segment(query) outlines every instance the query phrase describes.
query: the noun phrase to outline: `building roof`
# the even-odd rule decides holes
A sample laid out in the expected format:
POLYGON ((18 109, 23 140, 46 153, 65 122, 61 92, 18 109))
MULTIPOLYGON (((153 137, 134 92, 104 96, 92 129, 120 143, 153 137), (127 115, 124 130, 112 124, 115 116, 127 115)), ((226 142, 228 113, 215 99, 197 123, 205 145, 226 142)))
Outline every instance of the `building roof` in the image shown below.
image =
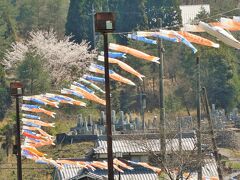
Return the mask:
POLYGON ((182 18, 182 25, 187 24, 191 23, 191 22, 202 9, 202 8, 206 9, 204 10, 210 14, 210 5, 208 4, 203 4, 201 5, 182 5, 180 6, 182 18))
MULTIPOLYGON (((160 142, 159 138, 156 137, 151 139, 147 138, 134 138, 137 136, 129 136, 129 137, 118 139, 113 138, 113 143, 112 141, 113 147, 113 153, 121 152, 122 153, 141 153, 153 151, 156 152, 160 152, 160 142)), ((106 154, 107 152, 107 142, 105 138, 98 137, 100 138, 97 141, 96 148, 94 148, 94 153, 97 154, 106 154)), ((196 147, 196 139, 192 137, 193 138, 182 138, 182 150, 186 151, 190 151, 195 149, 196 147)), ((167 152, 174 151, 178 151, 180 147, 179 144, 179 140, 180 139, 177 138, 173 139, 167 139, 166 142, 166 148, 167 152)))
POLYGON ((80 173, 84 170, 82 168, 72 165, 64 165, 64 168, 60 169, 55 169, 54 178, 54 180, 67 180, 72 179, 70 178, 77 176, 75 175, 82 174, 80 173))
POLYGON ((204 167, 203 165, 202 170, 204 175, 209 177, 214 176, 218 176, 217 167, 216 161, 213 159, 208 159, 204 160, 204 167))
MULTIPOLYGON (((104 170, 98 169, 94 171, 83 169, 79 167, 77 167, 73 165, 65 165, 63 169, 56 169, 55 172, 54 180, 78 180, 85 177, 89 177, 93 179, 102 180, 108 179, 107 178, 107 170, 104 170)), ((120 174, 122 180, 154 180, 158 179, 158 177, 156 173, 155 173, 151 170, 146 168, 139 165, 130 165, 135 168, 133 169, 135 170, 130 170, 124 169, 124 173, 120 174)), ((216 177, 218 176, 216 163, 214 159, 205 159, 203 164, 204 164, 202 168, 203 177, 216 177)), ((192 179, 196 179, 197 177, 197 172, 193 172, 191 175, 192 179)), ((115 179, 118 179, 120 173, 116 172, 115 171, 114 177, 115 175, 115 179)))
MULTIPOLYGON (((68 165, 64 167, 66 168, 60 169, 56 169, 54 180, 77 180, 85 177, 89 177, 93 179, 103 180, 107 179, 108 172, 109 171, 105 170, 98 169, 94 171, 84 169, 84 171, 82 168, 71 165, 68 165)), ((158 177, 156 173, 155 173, 151 170, 138 165, 136 165, 135 167, 134 165, 134 170, 130 170, 124 169, 124 173, 120 173, 121 179, 122 180, 154 180, 158 179, 158 177)), ((119 175, 118 171, 117 173, 116 171, 114 175, 116 180, 117 178, 118 180, 119 175)))
POLYGON ((94 174, 96 173, 88 172, 84 172, 81 174, 71 178, 70 180, 78 180, 82 179, 89 178, 97 180, 104 180, 108 179, 100 175, 94 174))
MULTIPOLYGON (((217 166, 216 161, 213 159, 205 159, 204 162, 204 166, 203 164, 202 171, 203 177, 218 177, 217 166)), ((192 178, 194 179, 196 178, 197 180, 197 174, 195 171, 192 175, 192 178)))

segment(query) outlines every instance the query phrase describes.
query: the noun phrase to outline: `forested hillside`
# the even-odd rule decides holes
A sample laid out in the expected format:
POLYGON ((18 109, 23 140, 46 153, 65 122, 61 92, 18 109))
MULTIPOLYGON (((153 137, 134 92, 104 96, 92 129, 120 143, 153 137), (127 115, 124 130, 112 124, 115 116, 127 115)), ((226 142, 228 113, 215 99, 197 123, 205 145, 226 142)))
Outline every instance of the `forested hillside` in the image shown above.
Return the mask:
MULTIPOLYGON (((71 0, 66 26, 66 33, 74 35, 73 39, 79 42, 85 38, 93 44, 92 19, 92 11, 110 10, 115 12, 117 19, 116 32, 120 34, 111 35, 111 42, 116 42, 121 44, 125 44, 153 55, 157 55, 157 47, 153 45, 147 45, 143 43, 127 40, 126 36, 127 32, 132 32, 136 30, 146 30, 160 28, 159 17, 163 20, 162 24, 163 28, 170 29, 179 29, 181 25, 181 19, 179 5, 184 5, 209 3, 211 7, 211 14, 204 14, 204 12, 199 14, 198 20, 211 21, 215 21, 222 16, 226 17, 238 14, 238 1, 231 0, 218 2, 214 0, 210 1, 187 1, 167 0, 160 1, 152 0, 116 1, 112 0, 104 1, 83 1, 71 0)), ((223 108, 229 110, 239 106, 239 78, 238 80, 239 67, 238 60, 239 52, 221 43, 221 47, 217 49, 197 46, 199 51, 197 55, 201 57, 202 83, 207 89, 209 93, 210 102, 216 104, 218 108, 223 108)), ((195 102, 195 62, 196 56, 188 49, 182 45, 164 42, 165 50, 165 75, 167 111, 176 111, 187 108, 194 108, 195 102)), ((152 110, 158 107, 159 98, 158 87, 158 65, 141 62, 129 56, 126 62, 138 70, 146 76, 143 83, 137 79, 133 79, 139 84, 137 88, 118 86, 120 85, 114 83, 112 87, 115 94, 113 98, 114 103, 113 105, 116 110, 121 109, 125 111, 134 111, 138 109, 137 102, 137 95, 143 91, 147 96, 147 109, 152 110)), ((101 48, 101 36, 96 36, 97 48, 101 48)), ((201 36, 206 37, 215 41, 215 39, 202 32, 201 36)), ((238 38, 238 33, 233 34, 238 38)))
MULTIPOLYGON (((0 146, 2 141, 2 137, 6 138, 6 142, 0 150, 0 161, 7 161, 5 157, 9 151, 8 146, 13 145, 13 126, 15 118, 13 104, 9 95, 9 83, 14 80, 22 81, 25 86, 25 94, 30 95, 48 92, 58 92, 63 85, 69 85, 68 79, 60 78, 62 83, 56 83, 47 68, 43 66, 43 57, 33 54, 37 51, 31 44, 31 37, 28 33, 40 30, 47 32, 55 32, 56 38, 63 40, 65 35, 71 36, 70 40, 79 44, 83 41, 87 41, 91 47, 89 51, 94 52, 94 55, 103 50, 103 41, 101 35, 93 32, 93 16, 95 12, 104 11, 113 11, 116 15, 116 32, 109 35, 109 42, 125 45, 152 55, 158 56, 156 45, 148 45, 140 42, 127 39, 126 34, 138 30, 156 30, 160 28, 178 30, 182 23, 179 5, 210 4, 211 10, 210 15, 203 12, 198 14, 197 21, 202 20, 206 22, 216 21, 221 17, 230 17, 240 14, 240 0, 20 0, 0 0, 0 146), (12 44, 17 42, 30 48, 32 53, 26 53, 23 61, 12 71, 5 71, 2 63, 8 52, 12 50, 12 44)), ((220 49, 215 49, 196 45, 198 51, 196 55, 192 53, 191 49, 182 44, 163 41, 165 51, 164 56, 164 73, 166 113, 180 113, 185 115, 190 114, 196 109, 196 57, 200 56, 201 68, 201 84, 207 88, 210 103, 215 103, 217 108, 223 108, 230 112, 234 107, 240 108, 240 55, 239 51, 225 45, 205 33, 201 33, 200 35, 220 44, 220 49)), ((144 82, 110 64, 111 69, 135 82, 137 86, 127 86, 111 80, 112 108, 117 111, 122 110, 126 113, 132 112, 137 114, 140 110, 139 99, 140 93, 146 94, 147 102, 146 109, 149 113, 159 111, 159 65, 140 60, 129 55, 124 61, 145 76, 144 82)), ((103 106, 88 103, 88 108, 82 109, 66 105, 58 114, 56 120, 56 128, 49 133, 53 135, 67 131, 75 125, 76 115, 81 113, 85 116, 92 114, 96 120, 100 110, 104 110, 103 106)), ((86 68, 77 69, 70 68, 69 75, 86 68)), ((240 40, 240 32, 233 32, 234 37, 240 40)), ((8 175, 14 175, 14 170, 8 171, 8 175)), ((57 150, 50 153, 58 154, 57 150)), ((39 168, 39 172, 46 171, 39 168)), ((103 85, 99 86, 104 89, 103 85)))
MULTIPOLYGON (((146 30, 159 28, 160 25, 159 18, 163 19, 162 24, 163 28, 172 29, 178 29, 181 25, 181 19, 179 5, 184 4, 188 4, 210 3, 211 7, 211 14, 201 14, 199 18, 207 21, 211 21, 215 20, 223 15, 224 17, 238 14, 239 10, 232 10, 238 7, 239 2, 235 0, 225 1, 218 2, 214 0, 208 1, 170 0, 137 0, 129 1, 123 0, 119 1, 113 0, 73 0, 69 1, 65 0, 35 1, 30 0, 16 1, 2 0, 0 8, 1 17, 0 30, 0 58, 3 59, 5 53, 14 41, 25 41, 28 37, 28 33, 33 30, 48 30, 53 29, 60 38, 65 35, 72 35, 72 40, 79 43, 83 40, 87 40, 93 48, 96 41, 96 48, 102 51, 102 40, 100 35, 96 33, 94 42, 93 26, 93 13, 100 11, 112 11, 116 13, 117 20, 116 31, 120 34, 112 34, 109 41, 128 45, 134 48, 142 50, 147 53, 157 55, 157 47, 152 45, 146 45, 142 43, 129 40, 126 37, 126 32, 131 32, 137 30, 146 30)), ((215 103, 217 107, 229 109, 239 106, 239 66, 238 59, 239 55, 238 51, 228 47, 221 43, 220 49, 211 49, 204 47, 197 47, 202 64, 202 84, 206 86, 209 93, 210 102, 215 103)), ((196 56, 193 55, 190 50, 179 44, 164 42, 165 50, 165 68, 166 102, 168 111, 176 111, 194 108, 195 100, 195 78, 194 73, 196 56)), ((112 81, 113 105, 115 110, 138 111, 137 101, 139 92, 144 92, 147 97, 147 109, 152 110, 158 107, 159 98, 158 87, 158 65, 141 62, 130 56, 125 61, 147 77, 142 82, 132 77, 130 78, 138 84, 136 88, 120 86, 120 85, 112 81)), ((26 84, 27 92, 33 92, 37 93, 57 88, 50 85, 48 81, 43 81, 48 77, 42 71, 38 61, 33 59, 34 64, 29 63, 27 59, 26 62, 19 66, 16 73, 17 79, 26 82, 30 79, 34 82, 29 90, 30 86, 26 84), (33 74, 24 72, 31 66, 34 68, 34 72, 39 72, 33 74)), ((12 78, 11 74, 5 74, 1 66, 0 73, 1 82, 0 86, 1 106, 0 117, 3 118, 6 109, 10 103, 10 99, 8 95, 8 80, 12 78)), ((205 34, 200 35, 210 38, 213 38, 205 34)), ((239 33, 233 33, 238 39, 239 33)), ((121 72, 122 76, 128 74, 121 72)), ((118 71, 115 67, 111 67, 115 70, 118 71)))

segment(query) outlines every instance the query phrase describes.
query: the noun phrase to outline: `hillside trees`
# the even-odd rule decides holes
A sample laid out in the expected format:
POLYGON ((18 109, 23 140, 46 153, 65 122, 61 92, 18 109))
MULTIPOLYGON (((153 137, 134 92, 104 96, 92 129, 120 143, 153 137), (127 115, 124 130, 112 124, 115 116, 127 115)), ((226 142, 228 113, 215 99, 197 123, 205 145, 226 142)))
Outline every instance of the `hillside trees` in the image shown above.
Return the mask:
POLYGON ((92 0, 80 0, 82 1, 76 0, 71 0, 70 3, 67 18, 66 27, 65 25, 66 31, 66 35, 72 35, 72 36, 71 40, 77 43, 81 43, 84 39, 85 40, 89 41, 91 46, 93 46, 93 28, 92 23, 93 25, 92 16, 92 9, 94 6, 95 11, 100 11, 107 8, 107 4, 106 4, 105 0, 100 0, 96 1, 92 0))
MULTIPOLYGON (((14 70, 25 60, 27 61, 29 58, 29 61, 35 59, 34 63, 38 63, 37 59, 41 60, 41 66, 49 73, 52 84, 57 85, 61 85, 65 83, 70 81, 75 80, 85 73, 86 70, 89 65, 91 60, 95 57, 95 53, 92 51, 88 51, 89 47, 88 43, 84 41, 80 44, 77 44, 70 41, 70 37, 65 37, 60 40, 58 39, 56 34, 52 31, 39 31, 35 32, 31 32, 28 40, 23 43, 21 42, 14 43, 11 50, 8 51, 4 59, 3 64, 6 70, 14 70), (27 56, 29 52, 31 56, 27 56)), ((24 64, 18 71, 20 76, 20 70, 24 70, 24 64)))
POLYGON ((181 14, 179 6, 179 1, 177 0, 148 0, 146 3, 146 8, 148 20, 148 25, 149 29, 158 28, 160 27, 159 17, 160 18, 162 19, 162 26, 167 28, 170 27, 172 27, 169 29, 178 29, 181 24, 182 20, 181 19, 181 14))
POLYGON ((24 85, 25 90, 25 94, 27 94, 31 95, 43 93, 50 89, 50 81, 48 71, 47 73, 45 69, 44 71, 43 65, 41 63, 42 60, 40 56, 35 54, 31 52, 27 52, 29 53, 26 53, 25 57, 21 64, 17 67, 17 79, 21 80, 21 81, 24 85))
MULTIPOLYGON (((9 48, 11 43, 17 39, 17 34, 15 18, 16 11, 16 7, 7 0, 4 0, 0 2, 0 64, 2 60, 2 59, 7 48, 9 48)), ((4 70, 2 66, 0 65, 0 119, 2 119, 3 118, 5 113, 11 102, 6 79, 4 70)))
POLYGON ((4 75, 4 71, 1 65, 0 67, 0 108, 1 106, 0 111, 0 121, 3 118, 5 113, 7 109, 10 104, 11 100, 10 102, 10 97, 6 82, 5 76, 4 75))
POLYGON ((66 19, 67 14, 68 2, 63 0, 56 0, 40 1, 24 0, 22 1, 18 1, 17 4, 19 11, 19 12, 16 18, 19 31, 20 35, 24 38, 26 38, 27 37, 29 32, 33 30, 39 30, 37 29, 46 30, 54 29, 57 33, 58 35, 63 36, 65 31, 64 30, 66 19))
MULTIPOLYGON (((236 95, 239 94, 239 83, 235 77, 237 74, 236 67, 236 63, 235 63, 237 59, 233 52, 234 50, 228 47, 223 44, 220 45, 223 46, 219 49, 207 49, 204 47, 198 47, 199 51, 201 70, 201 81, 202 87, 206 87, 208 92, 209 102, 215 104, 219 108, 223 108, 229 110, 236 106, 239 102, 239 97, 236 95)), ((195 90, 191 88, 197 87, 196 86, 196 56, 192 56, 191 54, 183 53, 181 57, 181 66, 183 71, 182 76, 179 76, 180 79, 184 78, 186 82, 182 81, 182 86, 186 86, 190 84, 190 89, 185 91, 190 91, 188 96, 192 97, 190 101, 186 102, 191 106, 194 106, 195 102, 193 99, 196 94, 195 90)), ((176 92, 180 92, 179 85, 176 92)), ((177 94, 181 96, 184 96, 184 94, 177 94)))
POLYGON ((9 49, 10 44, 17 39, 17 33, 15 17, 16 13, 16 7, 7 0, 4 0, 0 2, 0 59, 3 57, 5 52, 8 47, 9 49))

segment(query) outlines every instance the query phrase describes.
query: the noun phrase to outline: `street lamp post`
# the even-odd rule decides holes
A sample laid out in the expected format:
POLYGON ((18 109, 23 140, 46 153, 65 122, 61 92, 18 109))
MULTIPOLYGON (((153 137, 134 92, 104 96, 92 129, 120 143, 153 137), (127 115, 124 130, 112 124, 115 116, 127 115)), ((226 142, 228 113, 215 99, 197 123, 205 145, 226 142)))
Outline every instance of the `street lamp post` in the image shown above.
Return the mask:
POLYGON ((113 32, 115 28, 115 17, 113 13, 109 12, 101 12, 95 14, 95 28, 96 32, 99 32, 103 34, 104 40, 104 57, 105 77, 105 83, 106 111, 106 115, 107 143, 108 163, 108 178, 109 180, 113 180, 114 179, 113 162, 112 141, 112 130, 111 113, 111 109, 110 92, 110 88, 109 71, 108 52, 108 33, 113 32))
POLYGON ((20 123, 19 106, 19 97, 23 95, 23 85, 19 82, 13 82, 11 83, 10 84, 10 88, 11 96, 14 96, 16 99, 16 141, 16 145, 14 145, 14 154, 16 154, 17 158, 17 174, 18 180, 22 180, 22 171, 21 154, 21 147, 20 130, 20 123))

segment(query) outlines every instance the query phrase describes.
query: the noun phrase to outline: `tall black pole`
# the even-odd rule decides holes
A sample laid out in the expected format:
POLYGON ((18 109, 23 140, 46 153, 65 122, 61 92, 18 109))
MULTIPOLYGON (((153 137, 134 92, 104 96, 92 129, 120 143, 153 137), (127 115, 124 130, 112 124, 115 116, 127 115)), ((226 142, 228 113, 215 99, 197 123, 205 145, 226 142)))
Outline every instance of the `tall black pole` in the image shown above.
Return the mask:
MULTIPOLYGON (((178 119, 179 127, 179 138, 178 136, 179 140, 179 152, 181 161, 181 163, 183 158, 182 155, 182 118, 178 118, 177 121, 178 119)), ((183 165, 181 165, 180 172, 180 179, 183 180, 183 165)))
POLYGON ((92 4, 92 23, 93 37, 93 48, 96 48, 96 39, 95 26, 95 16, 94 18, 95 13, 94 4, 92 4))
POLYGON ((144 109, 143 105, 144 107, 143 100, 143 91, 141 91, 140 94, 140 107, 141 111, 140 109, 141 113, 142 125, 142 129, 144 132, 145 128, 145 124, 144 113, 144 109))
POLYGON ((208 101, 207 92, 205 87, 202 88, 203 92, 203 97, 206 110, 207 114, 208 123, 209 123, 210 132, 213 148, 215 160, 217 164, 217 168, 219 180, 223 180, 223 178, 221 166, 220 160, 217 148, 217 146, 215 138, 215 133, 214 133, 212 120, 210 114, 210 110, 208 101))
MULTIPOLYGON (((161 156, 162 156, 161 158, 163 163, 165 162, 166 146, 166 142, 165 125, 165 113, 164 96, 164 54, 163 56, 164 50, 162 41, 163 40, 158 38, 157 43, 158 41, 158 57, 160 58, 159 73, 159 84, 160 102, 160 132, 161 156)), ((162 28, 162 21, 160 18, 160 28, 162 28)))
POLYGON ((106 119, 107 127, 106 125, 107 133, 107 145, 108 163, 108 179, 110 180, 114 180, 113 161, 112 142, 112 130, 111 115, 111 111, 110 92, 110 88, 109 71, 108 52, 108 37, 107 33, 103 33, 104 39, 104 58, 105 76, 105 84, 106 108, 106 119))
POLYGON ((200 64, 199 57, 196 58, 197 72, 197 103, 197 139, 198 155, 198 180, 202 180, 202 156, 201 139, 201 93, 200 76, 200 64))
POLYGON ((20 132, 20 124, 19 109, 19 96, 16 96, 16 139, 17 155, 16 153, 17 159, 17 174, 18 180, 22 180, 22 170, 21 155, 21 147, 20 132))

